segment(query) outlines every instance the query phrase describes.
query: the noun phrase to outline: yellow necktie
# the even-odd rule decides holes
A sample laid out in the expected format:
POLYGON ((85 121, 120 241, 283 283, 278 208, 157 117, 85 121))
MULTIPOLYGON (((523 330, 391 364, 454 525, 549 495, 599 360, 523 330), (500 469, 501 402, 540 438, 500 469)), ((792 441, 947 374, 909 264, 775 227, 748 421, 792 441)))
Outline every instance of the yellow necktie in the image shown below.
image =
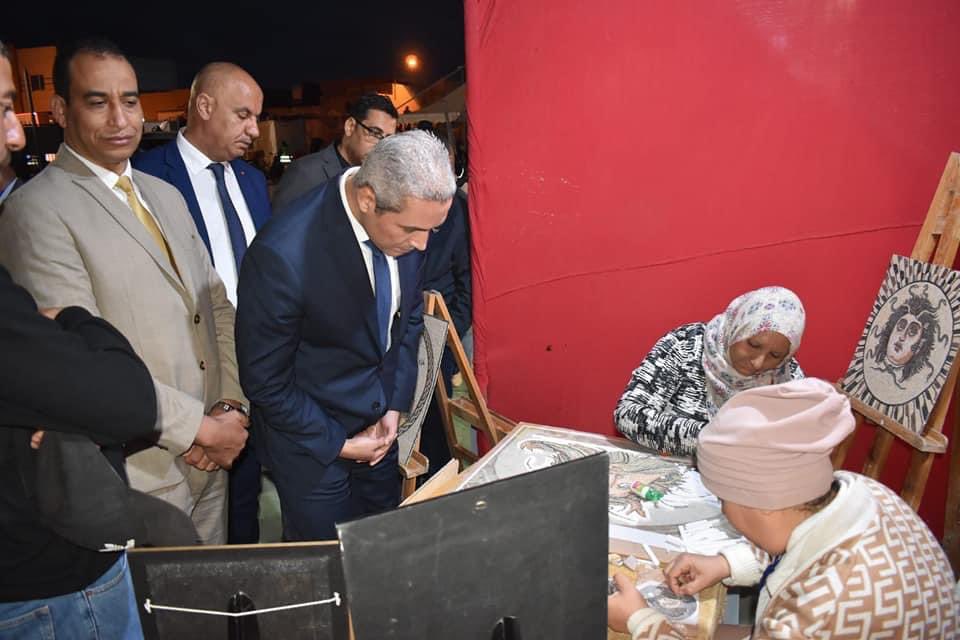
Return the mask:
POLYGON ((133 188, 132 182, 128 176, 121 176, 115 186, 126 194, 128 204, 138 219, 143 225, 166 256, 171 265, 179 275, 178 271, 169 247, 161 230, 151 214, 144 206, 137 196, 133 188))

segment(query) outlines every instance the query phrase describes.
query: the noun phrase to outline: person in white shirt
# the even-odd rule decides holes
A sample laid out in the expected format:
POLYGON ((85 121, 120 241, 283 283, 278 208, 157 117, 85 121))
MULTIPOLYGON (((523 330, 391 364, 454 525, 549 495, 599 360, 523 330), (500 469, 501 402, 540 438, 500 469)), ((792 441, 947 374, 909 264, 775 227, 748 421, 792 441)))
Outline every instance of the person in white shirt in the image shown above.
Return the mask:
POLYGON ((397 437, 400 412, 410 411, 418 372, 417 351, 423 327, 423 253, 434 230, 445 221, 456 187, 445 147, 436 137, 419 130, 388 137, 374 148, 361 167, 348 170, 277 215, 251 245, 241 272, 237 318, 237 353, 242 385, 253 406, 252 421, 258 453, 272 472, 283 512, 284 540, 291 541, 336 539, 336 522, 395 508, 400 498, 397 437))
MULTIPOLYGON (((259 136, 258 120, 262 107, 263 93, 256 81, 243 69, 231 63, 216 62, 204 65, 195 78, 191 87, 186 129, 179 132, 176 140, 133 158, 136 168, 160 178, 177 187, 186 201, 197 230, 224 285, 230 302, 236 307, 238 273, 243 256, 256 233, 270 218, 271 211, 265 178, 261 172, 241 159, 259 136)), ((261 469, 250 442, 230 471, 229 493, 228 543, 256 543, 260 539, 257 516, 261 469)))
POLYGON ((59 47, 54 65, 53 117, 65 133, 55 161, 6 200, 0 222, 0 261, 42 307, 78 306, 104 318, 121 331, 147 365, 156 388, 158 414, 154 437, 126 450, 126 468, 132 487, 175 505, 191 517, 204 543, 225 542, 226 475, 217 467, 230 468, 247 439, 244 398, 237 379, 234 342, 234 310, 194 228, 180 193, 169 184, 131 168, 130 159, 141 141, 143 117, 136 74, 123 53, 113 44, 100 39, 79 41, 59 47))

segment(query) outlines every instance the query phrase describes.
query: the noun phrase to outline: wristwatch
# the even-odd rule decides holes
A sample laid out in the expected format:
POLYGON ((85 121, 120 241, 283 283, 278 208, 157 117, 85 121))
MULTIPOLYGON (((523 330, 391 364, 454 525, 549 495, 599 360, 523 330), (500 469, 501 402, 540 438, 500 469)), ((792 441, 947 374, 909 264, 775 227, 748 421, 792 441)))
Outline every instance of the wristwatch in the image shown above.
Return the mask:
POLYGON ((245 416, 249 417, 249 410, 246 406, 240 405, 236 406, 223 401, 219 401, 214 404, 211 410, 218 408, 225 412, 236 410, 240 412, 245 416))

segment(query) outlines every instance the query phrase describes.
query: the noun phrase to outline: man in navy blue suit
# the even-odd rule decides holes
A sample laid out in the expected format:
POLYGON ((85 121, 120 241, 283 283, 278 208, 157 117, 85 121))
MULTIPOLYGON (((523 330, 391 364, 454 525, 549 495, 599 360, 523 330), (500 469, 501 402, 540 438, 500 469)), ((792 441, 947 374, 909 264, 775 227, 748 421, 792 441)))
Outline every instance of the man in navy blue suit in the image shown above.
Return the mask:
MULTIPOLYGON (((198 73, 191 87, 186 130, 179 132, 175 141, 132 158, 136 168, 173 184, 182 194, 231 302, 237 304, 236 289, 241 259, 257 231, 272 214, 265 179, 261 172, 240 159, 259 135, 257 121, 262 108, 263 94, 255 80, 241 68, 229 63, 216 62, 207 65, 198 73)), ((235 462, 229 477, 228 543, 258 543, 259 529, 257 517, 261 469, 249 440, 246 449, 235 462)))
POLYGON ((282 505, 285 540, 334 539, 336 522, 396 507, 400 494, 396 439, 399 413, 410 409, 417 375, 417 351, 422 329, 422 254, 432 231, 444 223, 456 186, 443 143, 428 133, 414 131, 385 138, 362 163, 298 198, 268 224, 248 250, 241 273, 236 331, 241 384, 250 401, 258 456, 272 469, 282 505))

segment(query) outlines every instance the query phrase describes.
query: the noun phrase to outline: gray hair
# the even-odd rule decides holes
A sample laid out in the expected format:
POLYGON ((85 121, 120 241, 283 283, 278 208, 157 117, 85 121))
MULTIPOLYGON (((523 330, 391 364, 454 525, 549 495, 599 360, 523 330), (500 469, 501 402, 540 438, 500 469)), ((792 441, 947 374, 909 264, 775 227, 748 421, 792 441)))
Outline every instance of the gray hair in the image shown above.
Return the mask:
POLYGON ((401 211, 406 198, 411 197, 423 200, 441 202, 452 199, 456 189, 456 182, 451 168, 447 150, 439 138, 427 132, 416 130, 390 136, 379 142, 367 156, 355 177, 356 187, 368 186, 375 192, 378 209, 396 212, 401 211))

